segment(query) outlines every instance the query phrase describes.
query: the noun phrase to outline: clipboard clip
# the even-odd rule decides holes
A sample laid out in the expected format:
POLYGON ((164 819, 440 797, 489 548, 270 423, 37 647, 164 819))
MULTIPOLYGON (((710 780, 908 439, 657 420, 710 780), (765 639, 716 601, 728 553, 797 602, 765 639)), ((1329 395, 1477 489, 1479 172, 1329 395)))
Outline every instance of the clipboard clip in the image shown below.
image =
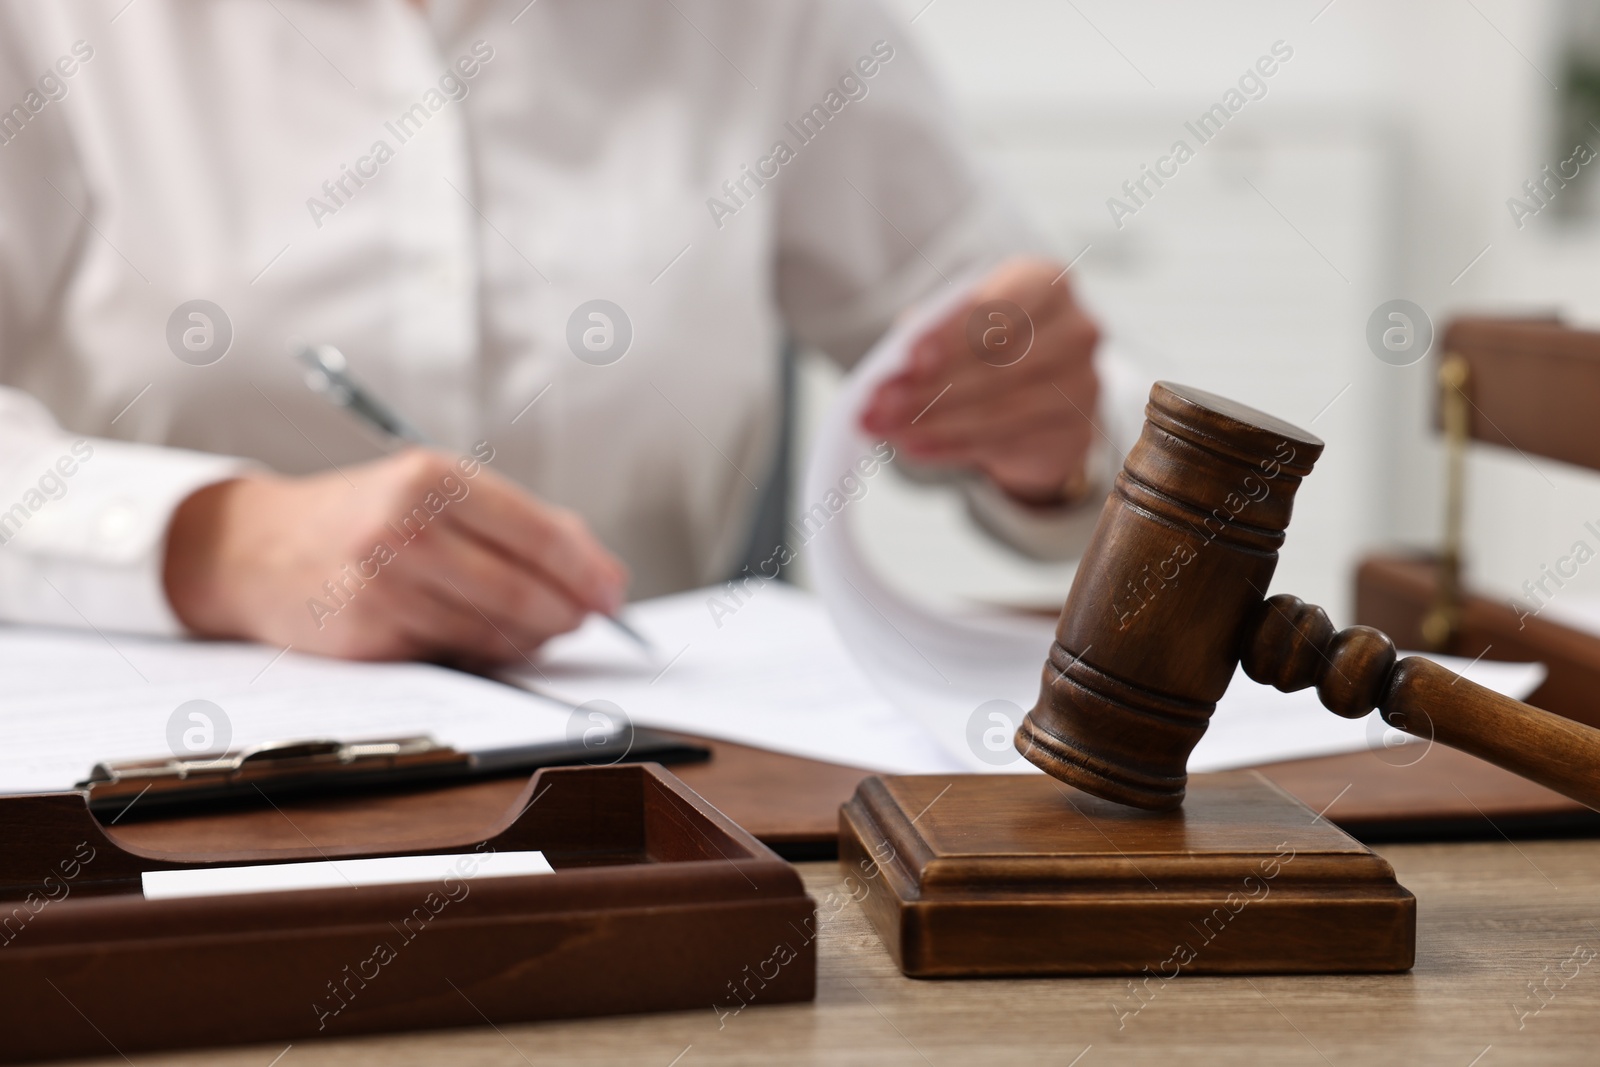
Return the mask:
POLYGON ((302 786, 316 781, 403 777, 422 772, 469 768, 474 758, 425 734, 394 739, 345 742, 330 740, 303 740, 266 743, 230 752, 192 757, 101 762, 75 788, 88 791, 92 808, 149 795, 149 800, 158 801, 180 794, 197 799, 251 793, 262 787, 302 786))

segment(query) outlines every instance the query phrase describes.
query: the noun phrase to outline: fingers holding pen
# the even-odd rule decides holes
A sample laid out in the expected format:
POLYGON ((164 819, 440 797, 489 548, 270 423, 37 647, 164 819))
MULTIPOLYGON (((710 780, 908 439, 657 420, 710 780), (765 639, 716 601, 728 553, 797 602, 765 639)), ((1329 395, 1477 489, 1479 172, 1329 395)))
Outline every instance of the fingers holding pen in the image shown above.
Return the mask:
POLYGON ((211 636, 242 637, 345 658, 374 659, 418 658, 483 662, 517 661, 551 636, 575 628, 590 611, 614 611, 625 594, 627 571, 572 514, 544 503, 477 463, 422 449, 411 449, 359 467, 300 478, 251 474, 198 491, 180 506, 169 529, 164 579, 174 610, 191 631, 211 636))

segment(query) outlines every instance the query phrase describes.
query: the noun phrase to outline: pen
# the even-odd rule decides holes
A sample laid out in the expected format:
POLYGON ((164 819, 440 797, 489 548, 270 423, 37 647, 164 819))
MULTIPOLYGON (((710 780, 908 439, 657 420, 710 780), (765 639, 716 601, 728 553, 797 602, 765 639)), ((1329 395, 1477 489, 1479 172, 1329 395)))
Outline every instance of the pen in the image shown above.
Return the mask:
POLYGON ((388 437, 416 445, 426 446, 432 444, 421 431, 370 393, 348 375, 346 358, 336 347, 329 345, 300 345, 297 355, 307 367, 306 382, 310 388, 388 437))
MULTIPOLYGON (((307 368, 305 379, 308 386, 334 404, 386 436, 412 445, 429 446, 433 444, 417 427, 371 393, 349 375, 347 360, 335 346, 300 344, 296 355, 307 368)), ((642 634, 615 615, 600 613, 610 624, 646 651, 654 651, 653 645, 642 634)))

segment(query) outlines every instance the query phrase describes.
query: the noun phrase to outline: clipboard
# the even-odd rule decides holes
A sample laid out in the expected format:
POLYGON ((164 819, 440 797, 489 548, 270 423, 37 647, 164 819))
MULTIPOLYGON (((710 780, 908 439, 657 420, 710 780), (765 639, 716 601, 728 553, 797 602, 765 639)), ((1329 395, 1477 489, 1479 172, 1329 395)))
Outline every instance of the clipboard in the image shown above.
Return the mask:
POLYGON ((712 751, 704 745, 630 725, 597 741, 586 739, 476 751, 460 751, 427 735, 364 741, 307 740, 264 744, 236 751, 198 756, 102 762, 76 788, 87 792, 89 810, 112 821, 137 820, 199 810, 275 803, 283 798, 428 788, 493 778, 519 777, 539 768, 578 765, 592 766, 645 761, 669 765, 709 760, 712 751))
POLYGON ((0 1063, 147 1051, 612 1014, 812 1000, 816 992, 815 908, 794 869, 656 764, 541 769, 486 834, 418 839, 392 849, 279 849, 197 854, 143 850, 116 841, 90 813, 82 792, 0 797, 0 1033, 0 1063), (469 895, 440 904, 431 884, 305 890, 172 900, 145 900, 139 878, 148 870, 459 852, 542 850, 555 873, 472 881, 469 895))

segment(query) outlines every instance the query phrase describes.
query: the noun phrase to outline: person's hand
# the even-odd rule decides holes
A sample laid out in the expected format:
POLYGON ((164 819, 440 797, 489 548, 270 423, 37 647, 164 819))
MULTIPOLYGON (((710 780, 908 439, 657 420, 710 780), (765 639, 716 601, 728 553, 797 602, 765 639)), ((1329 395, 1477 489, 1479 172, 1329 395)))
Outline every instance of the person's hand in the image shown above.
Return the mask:
POLYGON ((575 628, 588 612, 613 612, 621 606, 628 577, 622 564, 597 542, 575 514, 540 502, 470 457, 458 460, 426 450, 412 449, 359 467, 307 477, 248 476, 201 489, 182 502, 169 527, 164 576, 169 601, 182 623, 201 635, 250 639, 355 660, 419 658, 480 666, 518 660, 549 637, 575 628))
POLYGON ((1071 502, 1086 486, 1085 462, 1093 436, 1099 384, 1092 362, 1099 330, 1073 300, 1060 264, 1037 260, 1013 260, 996 269, 959 308, 914 343, 907 369, 880 385, 863 415, 863 428, 886 439, 915 462, 980 471, 1011 496, 1025 503, 1044 506, 1071 502))

